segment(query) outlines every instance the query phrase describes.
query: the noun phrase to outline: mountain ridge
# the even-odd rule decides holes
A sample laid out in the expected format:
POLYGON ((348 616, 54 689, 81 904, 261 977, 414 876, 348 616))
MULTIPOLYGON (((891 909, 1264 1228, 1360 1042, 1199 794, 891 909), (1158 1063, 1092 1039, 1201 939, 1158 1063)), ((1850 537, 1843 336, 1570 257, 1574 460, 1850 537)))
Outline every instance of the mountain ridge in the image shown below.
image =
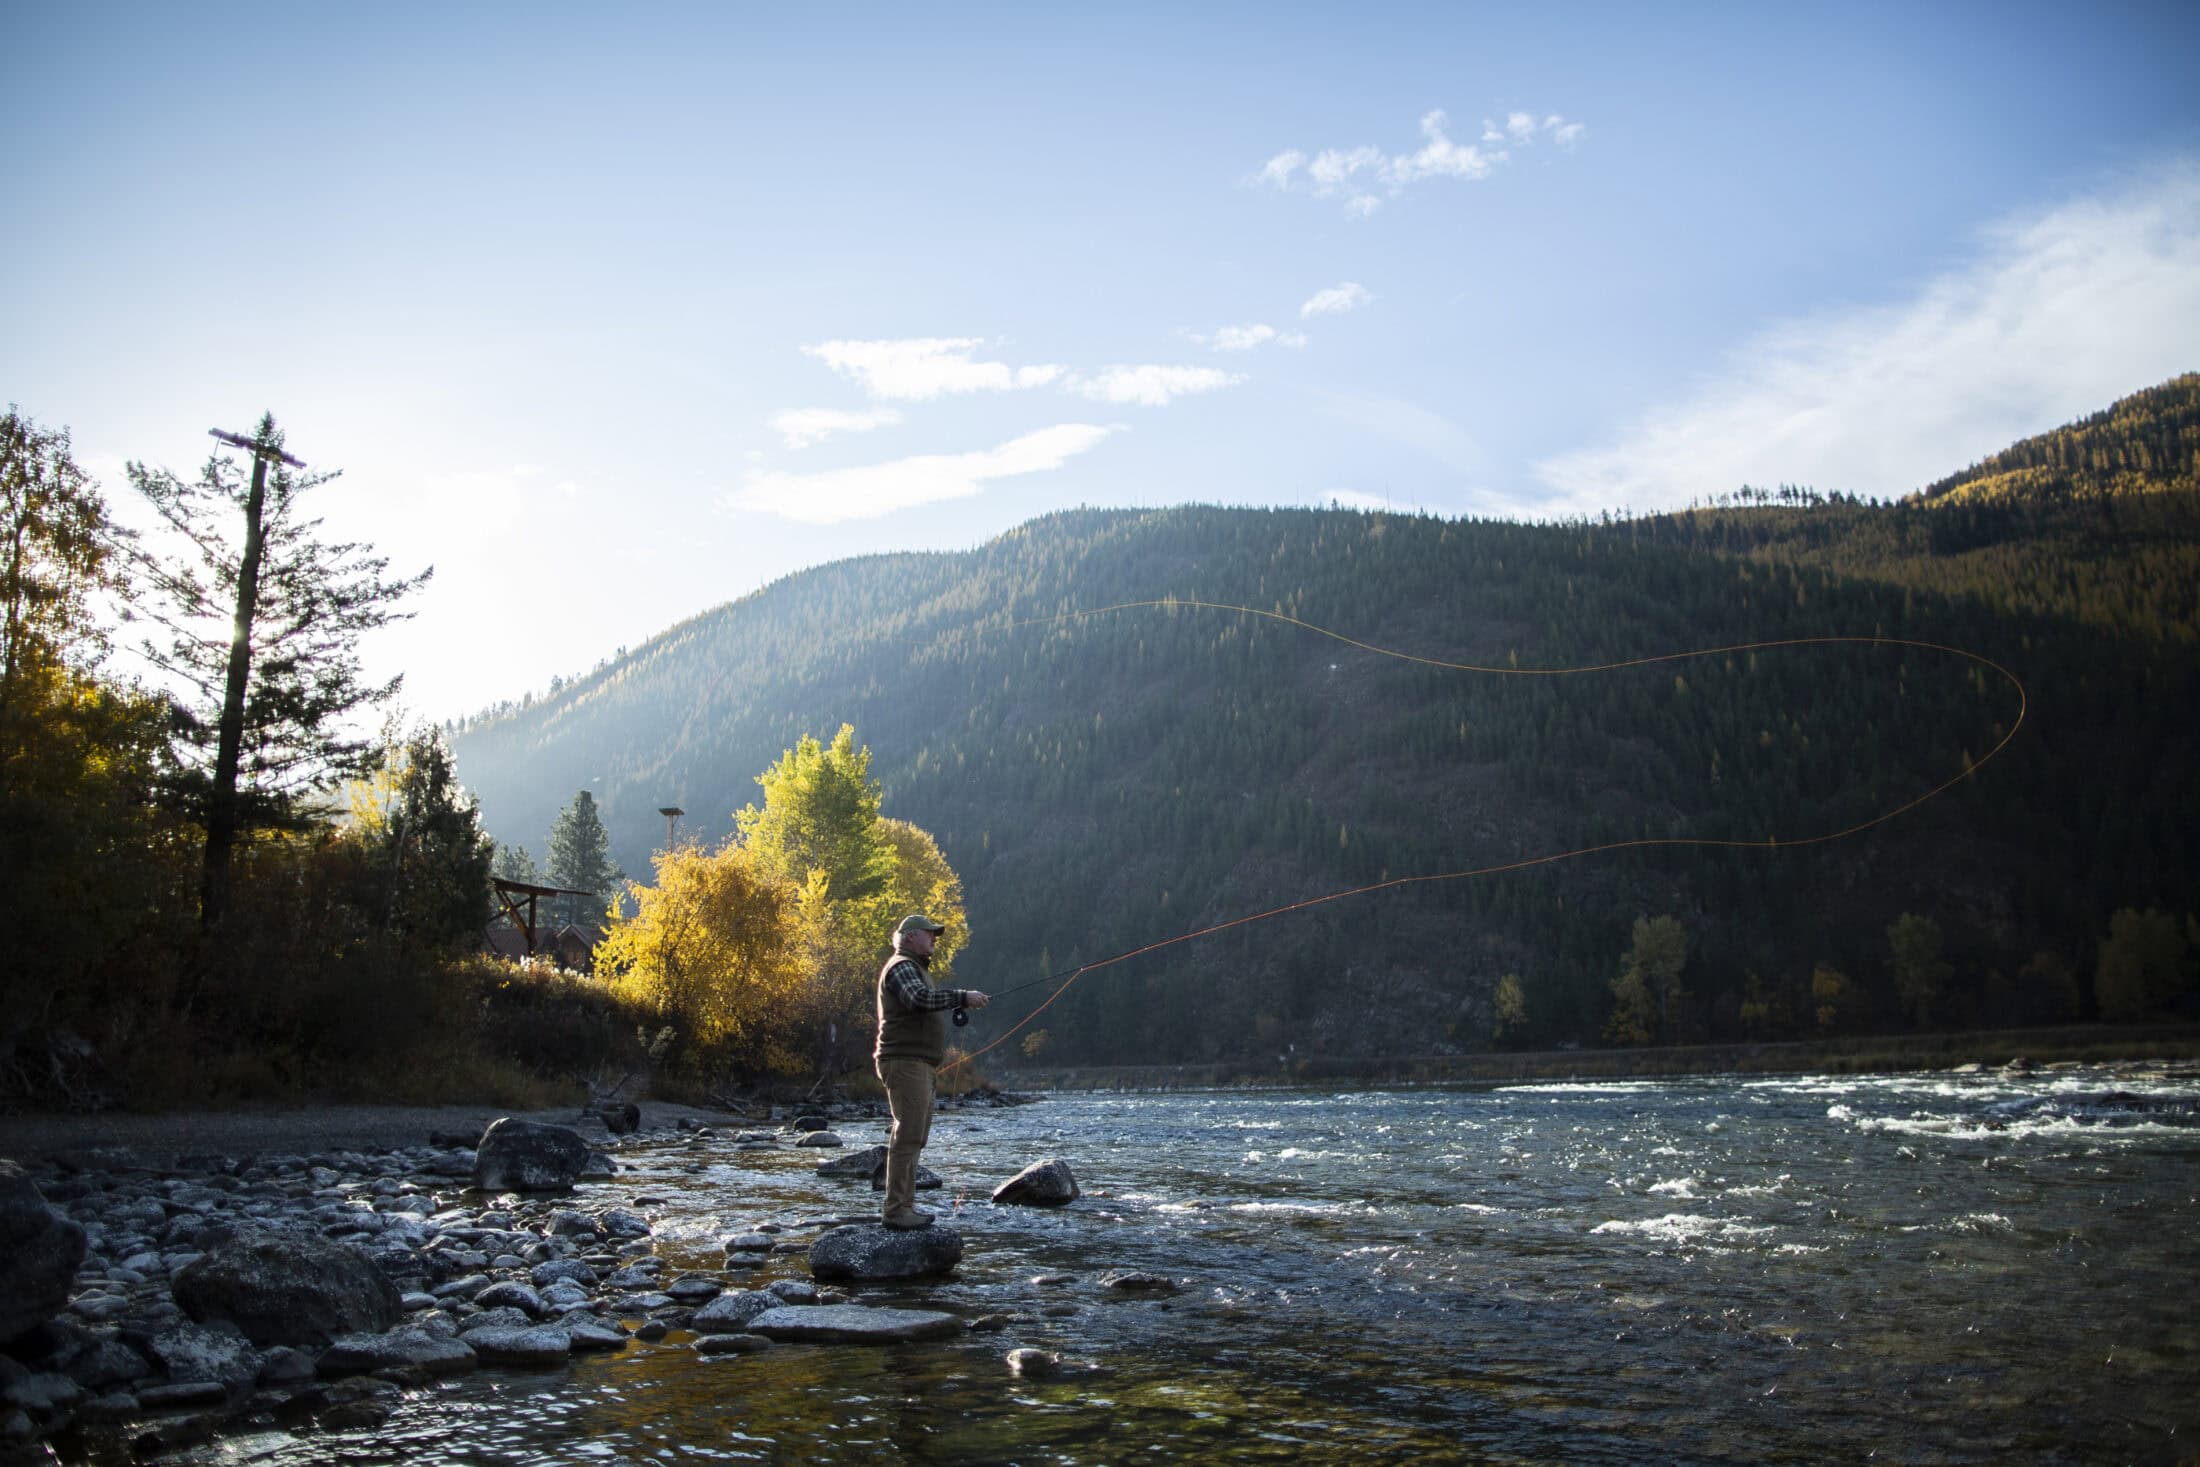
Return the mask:
MULTIPOLYGON (((1494 981, 1517 970, 1530 997, 1525 1039, 1595 1040, 1634 918, 1671 913, 1691 932, 1693 995, 1674 1036, 1742 1034, 1755 991, 1787 1015, 1764 1032, 1809 1032, 1815 969, 1835 967, 1855 986, 1846 1025, 1899 1021, 1882 949, 1893 916, 1920 908, 1946 931, 1969 1008, 2030 1001, 2013 975, 2042 953, 2079 968, 2114 907, 2180 900, 2198 863, 2174 812, 2193 809, 2194 767, 2153 712, 2194 694, 2194 495, 2176 486, 2114 495, 2148 508, 2104 541, 2097 504, 2051 498, 1732 505, 1630 521, 1527 525, 1334 510, 1180 508, 1061 511, 965 552, 898 553, 817 566, 685 621, 543 703, 453 727, 458 765, 499 838, 532 842, 576 787, 594 789, 628 871, 643 872, 667 802, 688 808, 698 837, 722 838, 760 770, 801 736, 854 723, 895 814, 931 829, 966 883, 974 942, 960 966, 976 985, 1003 987, 1202 924, 1352 886, 1650 834, 1754 839, 1837 828, 1942 782, 2007 731, 2015 700, 1929 653, 1860 649, 1697 661, 1589 680, 1477 679, 1399 663, 1200 601, 1275 610, 1380 646, 1450 661, 1549 668, 1787 636, 1902 635, 1991 654, 2050 691, 1988 782, 1968 782, 1871 838, 1751 861, 1712 851, 1659 861, 1640 851, 1484 882, 1388 893, 1174 949, 1080 985, 1049 1018, 1064 1056, 1088 1062, 1206 1058, 1302 1043, 1335 1050, 1382 1043, 1365 1016, 1468 1049, 1491 1041, 1494 981), (2056 568, 2053 585, 2010 587, 2008 563, 2056 568), (2113 779, 2073 782, 2058 769, 2100 764, 2107 749, 2113 779), (1095 616, 1092 608, 1137 600, 1164 604, 1095 616)), ((2159 434, 2140 393, 2108 419, 2159 434)), ((2200 377, 2158 388, 2172 417, 2200 377)))

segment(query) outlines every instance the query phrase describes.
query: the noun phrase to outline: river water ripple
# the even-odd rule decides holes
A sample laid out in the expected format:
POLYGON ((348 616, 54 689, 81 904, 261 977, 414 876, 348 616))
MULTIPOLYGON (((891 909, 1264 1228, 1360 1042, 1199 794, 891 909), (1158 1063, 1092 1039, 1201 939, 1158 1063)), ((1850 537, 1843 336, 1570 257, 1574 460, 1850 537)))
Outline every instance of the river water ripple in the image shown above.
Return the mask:
MULTIPOLYGON (((2200 1362, 2193 1311, 2200 1256, 2200 1078, 2163 1069, 1555 1084, 1472 1090, 1061 1095, 1022 1109, 942 1116, 924 1160, 949 1182, 931 1201, 965 1231, 966 1259, 950 1281, 861 1289, 861 1300, 1013 1316, 1005 1330, 898 1348, 785 1345, 757 1355, 701 1358, 678 1335, 546 1374, 485 1373, 414 1393, 374 1432, 236 1437, 181 1460, 260 1463, 454 1461, 483 1464, 702 1461, 1119 1463, 1153 1461, 1807 1462, 1875 1456, 1903 1462, 2174 1462, 2200 1451, 2200 1362), (1048 1155, 1068 1158, 1088 1196, 1060 1212, 992 1207, 991 1186, 1048 1155), (1026 1344, 1105 1364, 1105 1375, 1045 1385, 1010 1376, 1003 1355, 1026 1344), (1122 1269, 1167 1275, 1174 1297, 1118 1297, 1100 1279, 1122 1269)), ((583 1205, 654 1197, 658 1252, 678 1267, 717 1270, 722 1237, 754 1223, 870 1208, 868 1187, 815 1178, 816 1151, 744 1152, 722 1138, 624 1153, 629 1168, 583 1205)), ((779 1256, 752 1284, 807 1273, 799 1253, 779 1256)), ((882 1139, 861 1125, 842 1132, 851 1145, 882 1139)))

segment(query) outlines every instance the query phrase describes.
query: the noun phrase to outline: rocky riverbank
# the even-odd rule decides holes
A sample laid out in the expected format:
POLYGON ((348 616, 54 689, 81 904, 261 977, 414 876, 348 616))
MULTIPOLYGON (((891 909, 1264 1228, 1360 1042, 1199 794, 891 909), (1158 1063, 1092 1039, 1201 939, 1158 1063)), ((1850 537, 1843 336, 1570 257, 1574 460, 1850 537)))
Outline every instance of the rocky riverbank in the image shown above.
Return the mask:
MULTIPOLYGON (((72 1455, 146 1456, 235 1429, 375 1426, 403 1390, 461 1371, 558 1364, 581 1352, 625 1349, 638 1340, 720 1354, 769 1347, 774 1339, 914 1338, 966 1326, 944 1314, 852 1307, 839 1289, 782 1276, 761 1289, 745 1286, 777 1254, 804 1252, 831 1236, 817 1278, 865 1278, 867 1240, 874 1213, 759 1218, 727 1236, 722 1268, 671 1272, 655 1254, 651 1195, 616 1193, 621 1158, 648 1148, 810 1148, 841 1156, 831 1125, 879 1120, 879 1107, 858 1104, 752 1121, 651 1105, 638 1132, 616 1137, 595 1116, 576 1126, 572 1114, 483 1128, 478 1115, 436 1116, 465 1130, 423 1125, 429 1113, 170 1118, 166 1125, 110 1121, 92 1145, 81 1127, 51 1126, 0 1172, 0 1447, 42 1462, 49 1443, 72 1455), (379 1122, 384 1143, 203 1151, 206 1138, 350 1138, 379 1122), (569 1183, 589 1177, 612 1182, 579 1205, 569 1183)), ((927 1248, 879 1257, 907 1277, 954 1267, 961 1240, 943 1226, 927 1248)), ((1014 1101, 997 1097, 942 1105, 949 1112, 1014 1101)))

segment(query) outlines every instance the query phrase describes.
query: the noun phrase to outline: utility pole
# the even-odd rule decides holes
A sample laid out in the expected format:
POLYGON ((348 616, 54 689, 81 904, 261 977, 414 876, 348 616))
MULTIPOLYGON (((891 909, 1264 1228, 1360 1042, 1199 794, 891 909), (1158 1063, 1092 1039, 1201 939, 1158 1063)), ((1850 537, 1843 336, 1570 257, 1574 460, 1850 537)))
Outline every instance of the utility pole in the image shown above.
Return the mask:
POLYGON ((246 535, 240 563, 234 625, 219 725, 213 783, 208 802, 206 862, 202 876, 201 928, 210 931, 226 909, 230 888, 231 857, 237 828, 236 791, 241 755, 245 695, 250 671, 251 641, 263 544, 262 519, 267 469, 270 459, 301 469, 304 462, 282 451, 273 440, 273 421, 269 415, 252 438, 211 428, 208 435, 223 443, 252 453, 254 466, 246 510, 246 535))
POLYGON ((668 830, 666 848, 668 852, 673 848, 677 822, 678 818, 685 813, 683 809, 676 807, 661 807, 659 813, 667 817, 668 821, 668 830))

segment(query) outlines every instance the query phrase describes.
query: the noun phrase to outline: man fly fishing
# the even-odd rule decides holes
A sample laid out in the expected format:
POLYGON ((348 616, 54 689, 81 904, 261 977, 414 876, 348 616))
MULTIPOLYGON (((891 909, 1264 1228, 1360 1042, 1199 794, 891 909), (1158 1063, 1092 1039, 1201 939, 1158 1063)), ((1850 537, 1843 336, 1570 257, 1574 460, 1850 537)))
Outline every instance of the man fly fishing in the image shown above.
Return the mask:
POLYGON ((885 1227, 906 1230, 929 1226, 933 1215, 914 1206, 918 1159, 928 1139, 937 1069, 946 1056, 946 1012, 958 1008, 983 1009, 991 999, 981 991, 939 988, 930 983, 928 971, 936 939, 945 927, 922 914, 910 914, 899 921, 892 935, 893 952, 880 971, 877 986, 878 1030, 874 1053, 875 1069, 886 1091, 892 1119, 887 1152, 882 1218, 885 1227))

